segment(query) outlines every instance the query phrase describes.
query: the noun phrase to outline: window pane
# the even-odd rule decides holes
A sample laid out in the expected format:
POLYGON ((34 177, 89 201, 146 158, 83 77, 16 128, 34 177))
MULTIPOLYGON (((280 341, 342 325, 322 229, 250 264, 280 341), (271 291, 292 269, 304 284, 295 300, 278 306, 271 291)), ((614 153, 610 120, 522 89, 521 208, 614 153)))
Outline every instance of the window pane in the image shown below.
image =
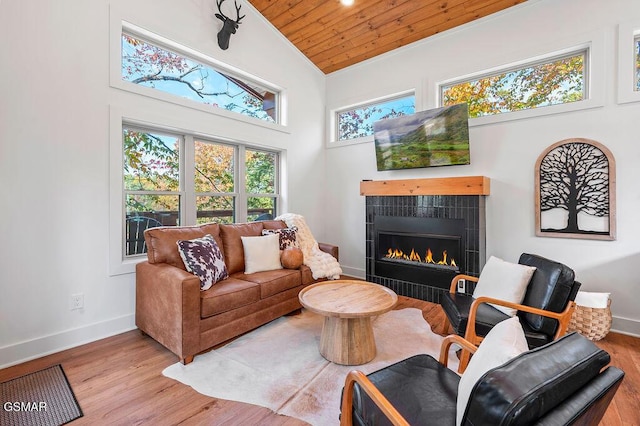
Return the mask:
POLYGON ((205 142, 195 141, 195 189, 197 193, 229 193, 234 192, 234 162, 235 148, 232 146, 205 142))
POLYGON ((125 256, 131 256, 146 253, 146 246, 144 238, 144 230, 150 228, 161 226, 175 226, 179 225, 179 195, 156 195, 126 194, 125 199, 125 256))
POLYGON ((493 75, 489 75, 475 80, 466 81, 442 87, 442 99, 443 107, 465 102, 469 104, 469 117, 477 117, 578 101, 585 99, 585 63, 586 51, 581 53, 544 63, 529 66, 515 70, 493 75))
POLYGON ((151 218, 159 222, 163 226, 174 226, 179 225, 179 205, 180 195, 160 195, 138 194, 126 194, 126 217, 135 216, 142 216, 151 218))
POLYGON ((196 196, 197 220, 197 224, 210 223, 210 222, 219 223, 233 223, 235 218, 234 207, 234 197, 230 196, 196 196))
POLYGON ((365 106, 337 113, 338 137, 339 141, 358 138, 373 135, 373 122, 383 119, 398 117, 404 115, 415 113, 415 96, 411 95, 405 97, 388 100, 380 103, 365 106))
POLYGON ((635 38, 635 89, 636 91, 640 91, 640 37, 635 38))
POLYGON ((271 122, 277 122, 277 95, 265 88, 220 72, 211 67, 126 34, 122 34, 122 79, 126 81, 155 89, 198 102, 271 122))
POLYGON ((129 190, 172 191, 179 191, 179 154, 180 138, 173 136, 141 132, 124 128, 123 134, 124 152, 124 189, 129 190))
POLYGON ((246 167, 246 191, 250 194, 274 194, 276 187, 276 162, 277 156, 275 153, 251 150, 247 149, 245 161, 246 167))
POLYGON ((274 218, 276 214, 276 199, 273 197, 250 197, 247 199, 248 209, 248 221, 263 220, 270 220, 274 218))

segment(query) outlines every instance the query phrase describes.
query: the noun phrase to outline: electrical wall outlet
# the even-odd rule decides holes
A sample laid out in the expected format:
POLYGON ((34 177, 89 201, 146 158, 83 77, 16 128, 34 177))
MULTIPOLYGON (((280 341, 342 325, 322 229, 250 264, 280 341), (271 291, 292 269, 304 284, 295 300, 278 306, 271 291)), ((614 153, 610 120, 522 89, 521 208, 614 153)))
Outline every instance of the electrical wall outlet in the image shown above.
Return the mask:
POLYGON ((84 294, 82 293, 78 293, 76 294, 72 294, 70 298, 70 310, 76 310, 83 309, 84 307, 84 294))
POLYGON ((462 279, 459 279, 457 282, 457 292, 461 293, 465 293, 466 291, 466 280, 462 279))

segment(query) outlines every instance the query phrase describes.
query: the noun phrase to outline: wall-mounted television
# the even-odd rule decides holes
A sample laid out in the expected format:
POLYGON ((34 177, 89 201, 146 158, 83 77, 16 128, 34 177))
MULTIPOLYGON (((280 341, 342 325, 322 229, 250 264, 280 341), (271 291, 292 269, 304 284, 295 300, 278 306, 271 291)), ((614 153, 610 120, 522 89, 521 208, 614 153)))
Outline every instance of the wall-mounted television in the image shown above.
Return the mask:
POLYGON ((468 107, 466 103, 456 105, 427 110, 404 116, 382 120, 374 122, 374 139, 377 167, 378 171, 456 165, 470 164, 468 113, 468 107))

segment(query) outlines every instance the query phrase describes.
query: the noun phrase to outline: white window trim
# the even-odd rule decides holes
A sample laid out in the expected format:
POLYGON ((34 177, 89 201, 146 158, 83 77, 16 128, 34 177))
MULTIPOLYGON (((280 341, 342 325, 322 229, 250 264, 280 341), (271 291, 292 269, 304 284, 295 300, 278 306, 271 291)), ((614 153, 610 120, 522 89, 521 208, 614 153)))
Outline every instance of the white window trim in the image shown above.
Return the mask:
POLYGON ((640 101, 640 91, 634 90, 635 76, 634 77, 635 63, 635 39, 640 33, 640 20, 634 20, 619 24, 618 31, 618 44, 617 95, 617 103, 620 104, 640 101))
POLYGON ((469 119, 469 126, 472 127, 538 117, 601 107, 604 105, 604 84, 594 84, 594 82, 605 82, 604 36, 600 35, 587 42, 579 44, 542 55, 531 57, 526 59, 468 74, 435 82, 432 86, 434 94, 434 104, 438 107, 442 106, 441 87, 456 82, 476 79, 507 70, 511 70, 525 67, 529 64, 536 63, 572 53, 576 53, 586 49, 586 91, 588 99, 580 101, 492 115, 472 118, 469 119))
MULTIPOLYGON (((181 203, 180 207, 184 214, 185 220, 196 222, 195 191, 193 180, 186 176, 185 162, 193 164, 195 161, 194 138, 215 143, 227 143, 238 147, 235 152, 244 152, 244 149, 251 149, 277 152, 279 159, 276 180, 276 208, 280 211, 287 211, 288 205, 287 188, 283 184, 286 180, 286 150, 264 146, 244 140, 237 140, 203 133, 195 129, 189 129, 187 125, 174 117, 156 115, 145 110, 131 109, 111 105, 109 111, 109 272, 110 276, 134 273, 136 264, 147 259, 146 255, 124 257, 124 194, 122 140, 123 126, 129 126, 156 129, 160 132, 184 135, 183 142, 184 146, 180 157, 181 165, 181 203)), ((244 156, 238 158, 239 169, 244 167, 244 156)), ((237 185, 244 184, 244 178, 240 179, 236 176, 237 185)), ((241 212, 235 221, 243 222, 241 212)), ((236 204, 240 201, 236 195, 236 204)))
POLYGON ((288 119, 287 104, 287 92, 285 88, 266 81, 240 69, 224 63, 176 41, 171 40, 126 20, 117 8, 111 7, 110 12, 109 59, 109 78, 111 87, 144 96, 175 104, 242 122, 267 128, 286 133, 291 133, 287 127, 288 119), (273 123, 220 108, 216 108, 148 87, 137 85, 122 79, 121 70, 122 47, 121 42, 122 32, 140 36, 146 40, 168 48, 174 51, 248 81, 254 82, 278 94, 278 111, 279 123, 273 123))
POLYGON ((327 122, 327 133, 329 137, 326 148, 336 148, 366 143, 370 143, 374 141, 374 135, 351 139, 342 141, 338 140, 337 115, 341 112, 387 101, 412 95, 415 97, 415 110, 418 111, 419 107, 419 91, 414 88, 404 90, 365 100, 351 101, 349 104, 328 110, 327 114, 328 118, 327 122))

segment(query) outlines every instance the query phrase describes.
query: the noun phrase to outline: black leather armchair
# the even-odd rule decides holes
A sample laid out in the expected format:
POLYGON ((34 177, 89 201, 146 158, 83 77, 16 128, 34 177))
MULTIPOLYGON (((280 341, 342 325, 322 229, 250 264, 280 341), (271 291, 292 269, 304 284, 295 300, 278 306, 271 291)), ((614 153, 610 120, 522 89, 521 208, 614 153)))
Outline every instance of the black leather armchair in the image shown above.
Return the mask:
MULTIPOLYGON (((530 281, 522 304, 512 304, 494 299, 484 298, 477 300, 472 297, 472 290, 467 293, 456 293, 457 281, 462 278, 469 282, 477 282, 478 278, 464 275, 453 278, 449 294, 445 293, 441 299, 441 305, 454 331, 475 345, 479 344, 482 339, 496 324, 508 318, 506 314, 488 304, 497 304, 517 309, 529 348, 539 347, 566 333, 575 304, 573 302, 580 287, 580 283, 574 279, 574 271, 561 263, 537 255, 523 253, 517 263, 537 267, 530 281), (470 322, 474 327, 467 327, 470 322)), ((461 365, 466 364, 464 359, 461 365)))
MULTIPOLYGON (((462 425, 598 425, 624 377, 624 372, 609 365, 610 355, 576 332, 572 333, 543 346, 526 352, 483 375, 473 389, 463 417, 462 425)), ((346 379, 342 397, 341 426, 356 425, 454 425, 456 418, 456 404, 459 376, 444 365, 450 343, 463 341, 463 348, 475 348, 458 336, 449 336, 443 343, 439 362, 428 355, 416 355, 366 376, 360 372, 352 371, 346 379)))

